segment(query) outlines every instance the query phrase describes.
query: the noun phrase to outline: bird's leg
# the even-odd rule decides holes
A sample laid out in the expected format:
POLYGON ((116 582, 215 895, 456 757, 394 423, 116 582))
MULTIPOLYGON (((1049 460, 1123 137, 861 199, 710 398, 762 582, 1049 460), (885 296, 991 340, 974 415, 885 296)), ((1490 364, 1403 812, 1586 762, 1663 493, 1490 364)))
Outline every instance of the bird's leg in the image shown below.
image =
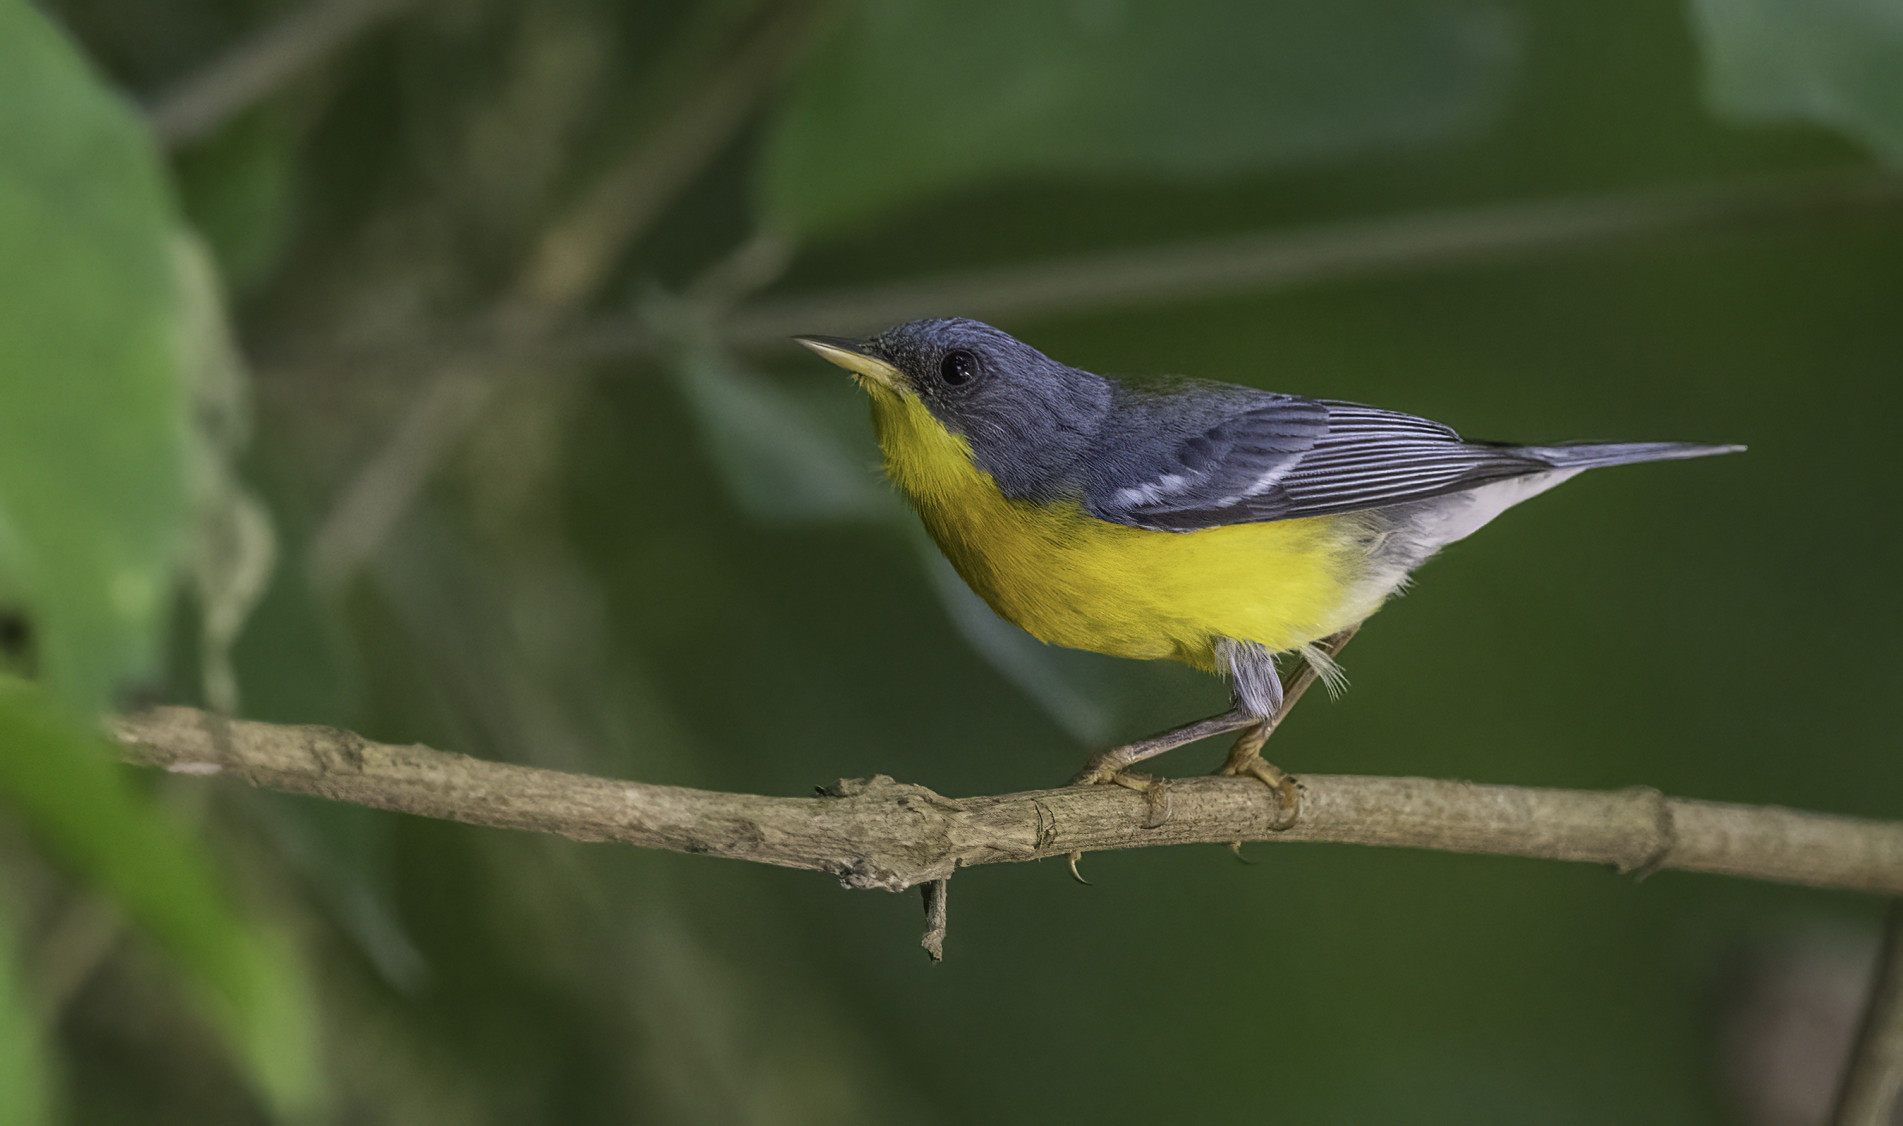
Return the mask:
POLYGON ((1156 827, 1168 819, 1167 783, 1164 779, 1129 771, 1128 767, 1194 741, 1238 730, 1259 723, 1259 716, 1239 705, 1222 714, 1180 726, 1138 741, 1101 752, 1093 756, 1073 780, 1074 784, 1111 783, 1144 792, 1150 801, 1150 817, 1145 827, 1156 827))
MULTIPOLYGON (((1272 829, 1291 828, 1298 814, 1299 792, 1294 777, 1261 757, 1259 749, 1317 677, 1317 669, 1306 661, 1285 687, 1275 670, 1269 653, 1259 645, 1224 641, 1218 648, 1219 658, 1228 665, 1236 691, 1236 704, 1229 711, 1096 754, 1073 780, 1074 784, 1112 783, 1145 793, 1150 803, 1150 816, 1144 827, 1157 827, 1168 819, 1167 779, 1128 770, 1135 764, 1200 739, 1239 730, 1243 731, 1218 773, 1227 776, 1251 775, 1275 791, 1282 811, 1272 829)), ((1358 624, 1318 642, 1315 648, 1330 659, 1341 650, 1358 630, 1358 624)))
MULTIPOLYGON (((1319 677, 1315 665, 1304 659, 1301 670, 1283 686, 1282 694, 1269 716, 1257 718, 1238 738, 1218 773, 1225 776, 1250 776, 1259 780, 1276 792, 1281 811, 1272 829, 1280 830, 1292 827, 1298 817, 1300 793, 1294 777, 1261 756, 1260 749, 1300 698, 1319 677)), ((1325 658, 1331 658, 1341 651, 1358 630, 1358 624, 1318 642, 1315 646, 1325 658)))
MULTIPOLYGON (((1259 721, 1259 717, 1242 707, 1236 707, 1219 715, 1173 728, 1150 737, 1101 752, 1093 756, 1073 780, 1074 784, 1090 784, 1106 782, 1121 782, 1129 766, 1198 740, 1242 729, 1259 721)), ((1130 787, 1141 789, 1143 784, 1130 787)))

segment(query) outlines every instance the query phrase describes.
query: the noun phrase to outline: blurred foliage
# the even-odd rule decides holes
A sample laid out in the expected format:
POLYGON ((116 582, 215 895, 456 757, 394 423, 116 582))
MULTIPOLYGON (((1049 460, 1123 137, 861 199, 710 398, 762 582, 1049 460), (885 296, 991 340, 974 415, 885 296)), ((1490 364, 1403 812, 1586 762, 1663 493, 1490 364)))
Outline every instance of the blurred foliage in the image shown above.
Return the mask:
MULTIPOLYGON (((0 676, 0 802, 39 844, 171 952, 271 1102, 287 1112, 311 1106, 317 1095, 312 1016, 297 966, 283 940, 247 923, 219 886, 212 857, 111 764, 109 748, 83 725, 135 678, 152 675, 189 529, 188 492, 195 466, 202 478, 216 472, 219 456, 193 447, 190 395, 198 356, 181 268, 185 257, 162 164, 140 121, 90 71, 57 30, 24 4, 0 3, 0 152, 0 304, 9 311, 0 329, 0 601, 15 623, 16 667, 34 673, 43 691, 0 676)), ((28 1069, 33 1040, 22 1030, 0 1038, 12 1052, 0 1071, 28 1069)), ((218 318, 216 293, 200 280, 200 320, 218 318)))
POLYGON ((223 268, 223 283, 242 295, 263 284, 287 249, 293 233, 302 135, 293 122, 283 121, 283 113, 262 109, 244 115, 205 142, 179 155, 175 168, 190 222, 210 245, 223 268))
POLYGON ((704 345, 678 361, 683 396, 706 432, 707 447, 734 498, 753 519, 773 523, 862 519, 875 516, 903 518, 905 514, 894 496, 867 473, 857 433, 865 426, 863 405, 817 389, 787 387, 737 366, 732 358, 704 345))
POLYGON ((1903 50, 1903 8, 1889 0, 1695 0, 1694 7, 1708 49, 1708 92, 1716 107, 1743 120, 1759 122, 1813 122, 1836 127, 1862 140, 1891 165, 1903 164, 1903 69, 1897 65, 1903 50))
MULTIPOLYGON (((948 573, 878 477, 861 399, 837 372, 785 347, 736 354, 721 331, 729 307, 1091 253, 1500 202, 1867 167, 1897 154, 1903 46, 1882 0, 1246 3, 833 3, 799 39, 768 0, 427 0, 384 12, 163 164, 130 108, 219 75, 222 58, 302 5, 262 0, 57 0, 48 7, 105 80, 21 0, 0 0, 0 499, 0 663, 42 683, 0 693, 0 914, 0 1115, 30 1116, 29 1073, 72 1123, 251 1123, 298 1117, 321 1085, 331 1120, 370 1123, 1154 1121, 1800 1123, 1806 1096, 1755 1086, 1789 1032, 1738 999, 1785 996, 1813 950, 1866 949, 1876 906, 1856 897, 1667 873, 1639 885, 1592 869, 1369 849, 1151 850, 1086 858, 1087 889, 1055 865, 988 868, 957 879, 946 965, 924 964, 916 898, 837 894, 811 875, 488 831, 111 767, 84 723, 128 699, 162 697, 560 769, 778 794, 881 771, 956 795, 1055 784, 1093 747, 1218 708, 1221 686, 1186 670, 1049 650, 996 620, 948 573), (557 230, 611 256, 615 272, 489 372, 496 314, 557 230), (756 51, 763 27, 787 32, 783 81, 732 114, 721 64, 756 51), (395 507, 362 566, 313 577, 312 558, 354 534, 351 493, 395 507), (657 152, 681 187, 646 225, 587 210, 654 190, 657 152), (117 921, 159 940, 188 989, 117 921), (467 385, 466 412, 421 412, 467 385)), ((1286 766, 1670 792, 1895 817, 1903 780, 1890 711, 1903 658, 1891 427, 1903 350, 1903 220, 1891 211, 1497 263, 998 321, 1060 359, 1105 372, 1177 371, 1414 410, 1486 437, 1742 440, 1748 457, 1594 474, 1514 513, 1433 565, 1348 651, 1349 697, 1305 704, 1276 743, 1286 766)), ((1211 747, 1164 766, 1208 769, 1211 747)))
POLYGON ((0 758, 0 800, 46 850, 114 903, 134 923, 164 946, 204 993, 209 1012, 239 1051, 266 1093, 284 1111, 307 1109, 317 1095, 310 1003, 283 937, 254 930, 239 916, 212 874, 217 870, 201 844, 144 799, 114 765, 102 738, 77 728, 32 687, 0 679, 0 744, 10 751, 0 758))
POLYGON ((919 0, 867 0, 850 6, 789 92, 764 141, 759 186, 762 224, 802 235, 835 233, 928 195, 1033 173, 1063 179, 1123 174, 1193 179, 1412 145, 1477 127, 1503 96, 1517 46, 1505 14, 1495 7, 1397 0, 1346 0, 1325 6, 1237 2, 1184 5, 1157 0, 1093 0, 1063 4, 985 3, 948 5, 919 0))

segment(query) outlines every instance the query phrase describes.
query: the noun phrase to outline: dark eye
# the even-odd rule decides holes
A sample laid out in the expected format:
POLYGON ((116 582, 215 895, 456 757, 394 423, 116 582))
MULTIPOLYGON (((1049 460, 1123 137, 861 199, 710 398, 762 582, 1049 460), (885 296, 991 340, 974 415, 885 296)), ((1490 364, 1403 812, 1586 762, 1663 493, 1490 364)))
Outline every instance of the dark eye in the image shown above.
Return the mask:
POLYGON ((978 365, 975 356, 967 350, 954 350, 946 354, 941 361, 940 368, 941 379, 946 384, 952 386, 960 386, 971 382, 978 375, 978 365))

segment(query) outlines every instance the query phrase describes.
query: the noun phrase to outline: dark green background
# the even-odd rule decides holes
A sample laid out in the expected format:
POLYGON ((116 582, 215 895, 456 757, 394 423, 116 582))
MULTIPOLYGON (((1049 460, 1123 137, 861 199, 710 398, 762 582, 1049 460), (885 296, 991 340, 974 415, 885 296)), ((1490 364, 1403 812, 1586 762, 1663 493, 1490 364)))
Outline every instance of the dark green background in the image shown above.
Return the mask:
MULTIPOLYGON (((1867 943, 1882 905, 1870 898, 1668 872, 1641 882, 1585 866, 1329 846, 1160 849, 1086 857, 1084 888, 1055 863, 980 869, 954 880, 946 963, 923 958, 917 897, 842 892, 821 876, 482 830, 215 786, 209 833, 256 904, 295 925, 318 990, 335 1122, 862 1122, 1755 1123, 1726 1077, 1735 1012, 1764 973, 1758 950, 1796 934, 1867 943)), ((674 4, 425 4, 176 159, 184 206, 220 252, 260 398, 247 472, 276 520, 282 562, 236 653, 245 713, 562 769, 780 795, 879 771, 956 796, 1057 784, 1092 750, 951 624, 912 528, 877 504, 844 519, 780 519, 752 505, 686 375, 664 359, 526 365, 436 470, 425 495, 356 578, 323 592, 306 565, 314 528, 399 417, 430 355, 334 363, 479 318, 561 204, 685 86, 661 68, 694 13, 674 4), (541 126, 535 96, 600 51, 566 133, 541 126)), ((1896 817, 1899 798, 1898 378, 1903 364, 1903 217, 1893 211, 1549 251, 1508 263, 1415 268, 1299 289, 999 321, 1056 358, 1104 373, 1179 372, 1410 410, 1490 439, 1665 438, 1749 443, 1747 456, 1597 472, 1511 514, 1429 566, 1345 654, 1352 690, 1305 703, 1273 748, 1286 767, 1596 789, 1648 784, 1678 795, 1896 817)), ((1271 143, 1214 168, 1182 167, 1135 135, 1085 160, 969 156, 986 138, 946 138, 941 190, 891 188, 892 203, 837 217, 819 206, 776 296, 1101 250, 1466 206, 1875 165, 1854 139, 1801 125, 1752 127, 1713 116, 1692 15, 1674 4, 1527 2, 1478 7, 1495 42, 1473 117, 1449 132, 1282 157, 1271 143)), ((134 944, 96 973, 56 1026, 74 1122, 245 1123, 263 1114, 134 944)), ((824 135, 791 115, 813 79, 803 69, 636 245, 594 308, 608 315, 689 279, 768 217, 805 207, 762 156, 824 135)), ((199 65, 271 11, 217 0, 72 0, 53 9, 118 84, 144 94, 199 65)), ((1182 670, 1081 657, 1048 665, 1093 704, 1098 729, 1120 739, 1220 707, 1222 687, 1182 670)), ((786 346, 741 361, 814 419, 857 419, 856 391, 837 372, 786 346)), ((1395 37, 1399 5, 1358 5, 1315 82, 1387 63, 1355 37, 1395 37)), ((954 112, 984 71, 950 47, 909 64, 954 112)), ((194 627, 182 609, 162 696, 195 698, 194 627)), ((897 93, 863 138, 838 125, 858 161, 873 163, 911 105, 897 93)), ((1180 98, 1195 57, 1160 69, 1152 99, 1180 98)), ((842 455, 871 474, 871 436, 854 420, 842 455)), ((1215 746, 1172 754, 1167 771, 1211 769, 1215 746)), ((998 39, 958 50, 1005 50, 1014 17, 986 8, 998 39)), ((891 159, 931 164, 933 146, 907 134, 891 159)), ((869 11, 847 6, 828 35, 850 36, 869 11)), ((1217 5, 1189 5, 1197 22, 1244 18, 1217 5)))

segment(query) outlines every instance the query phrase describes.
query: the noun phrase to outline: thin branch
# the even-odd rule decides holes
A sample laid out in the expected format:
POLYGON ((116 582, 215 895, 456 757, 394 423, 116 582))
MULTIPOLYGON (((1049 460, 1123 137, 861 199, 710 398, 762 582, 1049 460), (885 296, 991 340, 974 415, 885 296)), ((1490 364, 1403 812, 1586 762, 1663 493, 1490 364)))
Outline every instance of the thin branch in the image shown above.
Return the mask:
POLYGON ((942 878, 921 884, 926 922, 926 928, 920 944, 934 963, 943 961, 943 947, 947 932, 948 880, 942 878))
POLYGON ((158 97, 148 110, 148 119, 156 136, 166 148, 176 148, 207 136, 232 117, 267 96, 370 29, 409 8, 416 0, 313 0, 297 8, 158 97))
POLYGON ((1903 824, 1776 808, 1669 798, 1650 788, 1591 793, 1409 778, 1303 775, 1300 817, 1291 830, 1271 830, 1279 812, 1269 790, 1255 781, 1208 777, 1175 780, 1169 820, 1146 829, 1146 798, 1119 786, 1083 786, 954 800, 883 776, 841 784, 826 796, 802 798, 729 794, 600 778, 479 760, 418 745, 386 745, 335 728, 263 724, 172 706, 120 718, 111 725, 127 760, 185 774, 232 775, 254 785, 442 819, 827 872, 849 888, 901 889, 948 878, 963 867, 1156 845, 1256 840, 1352 843, 1591 862, 1632 874, 1677 869, 1892 895, 1903 894, 1903 824))
POLYGON ((1890 1126, 1903 1089, 1903 900, 1890 905, 1867 1005, 1852 1054, 1848 1062, 1831 1121, 1834 1126, 1890 1126))

